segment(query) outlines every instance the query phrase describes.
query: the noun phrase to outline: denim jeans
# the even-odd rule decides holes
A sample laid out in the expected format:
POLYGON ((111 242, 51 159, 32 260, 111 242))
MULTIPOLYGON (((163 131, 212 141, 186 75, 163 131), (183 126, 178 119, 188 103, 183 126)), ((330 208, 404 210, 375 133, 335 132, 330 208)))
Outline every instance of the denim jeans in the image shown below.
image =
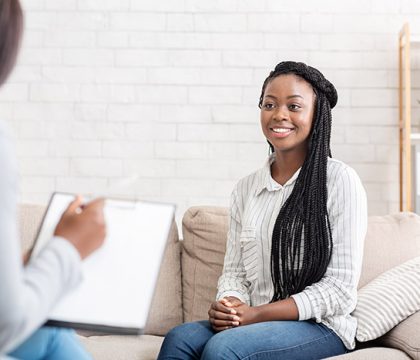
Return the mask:
POLYGON ((34 333, 28 339, 12 352, 7 355, 18 360, 76 360, 92 360, 91 356, 87 353, 77 339, 76 339, 74 331, 69 329, 49 327, 42 327, 34 333))
POLYGON ((246 360, 291 360, 300 359, 304 360, 325 358, 346 353, 346 349, 340 338, 331 330, 322 324, 311 321, 272 321, 237 327, 217 333, 213 331, 208 321, 200 321, 181 325, 171 330, 166 336, 159 355, 158 360, 175 359, 230 360, 237 359, 246 360))

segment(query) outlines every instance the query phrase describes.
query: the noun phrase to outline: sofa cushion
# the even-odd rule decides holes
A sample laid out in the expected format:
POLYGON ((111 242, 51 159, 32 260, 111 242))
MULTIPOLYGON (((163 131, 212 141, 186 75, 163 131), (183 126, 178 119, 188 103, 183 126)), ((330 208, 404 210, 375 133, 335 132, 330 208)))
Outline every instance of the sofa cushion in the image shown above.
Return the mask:
POLYGON ((368 229, 365 242, 363 265, 359 286, 361 288, 382 273, 412 258, 420 255, 420 216, 412 213, 398 213, 393 215, 381 216, 375 216, 369 217, 368 229))
POLYGON ((23 204, 18 207, 18 220, 20 237, 21 241, 22 249, 25 253, 32 246, 36 236, 45 211, 46 207, 41 205, 23 204))
POLYGON ((356 310, 352 313, 358 319, 358 324, 356 337, 358 341, 367 341, 375 339, 383 335, 413 313, 420 310, 420 257, 417 257, 387 271, 379 276, 359 290, 356 310))
POLYGON ((188 322, 197 320, 208 319, 207 313, 211 302, 215 300, 218 278, 220 277, 223 267, 228 225, 228 209, 221 207, 193 207, 186 211, 183 218, 183 238, 182 269, 183 305, 184 321, 188 322))
POLYGON ((175 326, 181 324, 183 320, 182 307, 181 267, 181 248, 178 236, 178 230, 174 221, 171 229, 159 274, 156 291, 153 297, 152 304, 145 330, 145 334, 156 335, 164 335, 175 326))
MULTIPOLYGON (((201 318, 205 317, 208 310, 204 311, 209 302, 213 301, 217 288, 210 289, 207 283, 202 283, 202 279, 209 279, 216 287, 218 274, 222 270, 228 220, 228 209, 224 207, 193 207, 186 212, 183 221, 183 232, 185 252, 182 256, 183 277, 184 320, 201 318), (196 287, 199 282, 202 290, 198 297, 194 297, 192 286, 196 287), (212 258, 212 264, 205 264, 206 257, 212 258), (194 280, 194 273, 199 273, 200 281, 194 280), (215 248, 212 253, 210 244, 214 244, 215 248), (201 299, 205 301, 206 305, 200 303, 201 299)), ((384 272, 416 256, 420 256, 420 216, 413 213, 398 213, 393 215, 369 217, 367 234, 365 242, 363 264, 359 287, 359 289, 384 272)))
POLYGON ((395 349, 380 347, 374 347, 358 350, 343 355, 327 358, 330 360, 374 360, 378 359, 383 360, 410 360, 410 357, 408 356, 402 351, 395 349))
POLYGON ((419 335, 420 327, 420 312, 416 312, 416 313, 407 318, 394 328, 385 335, 379 339, 378 338, 378 343, 383 346, 396 348, 401 350, 405 352, 413 359, 420 359, 420 339, 419 335))
POLYGON ((96 360, 154 360, 156 359, 164 337, 146 335, 140 336, 125 336, 108 335, 106 336, 95 336, 87 337, 79 336, 80 340, 86 349, 92 356, 96 360))

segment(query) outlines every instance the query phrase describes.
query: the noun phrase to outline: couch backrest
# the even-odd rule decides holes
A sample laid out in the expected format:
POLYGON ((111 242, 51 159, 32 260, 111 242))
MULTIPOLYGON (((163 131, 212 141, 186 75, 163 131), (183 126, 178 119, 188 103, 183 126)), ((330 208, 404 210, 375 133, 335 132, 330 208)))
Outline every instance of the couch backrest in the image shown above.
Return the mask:
POLYGON ((420 255, 420 216, 413 213, 397 213, 392 215, 380 216, 369 216, 368 229, 365 241, 363 266, 361 276, 359 283, 359 288, 365 285, 380 274, 408 260, 420 255))
MULTIPOLYGON (((181 248, 178 236, 177 226, 174 222, 169 235, 168 242, 163 259, 162 264, 158 278, 158 284, 153 298, 152 305, 145 330, 145 334, 160 335, 164 335, 172 328, 177 325, 182 323, 183 317, 182 311, 181 282, 181 261, 180 256, 181 248)), ((45 206, 23 204, 19 208, 19 226, 20 230, 22 247, 25 251, 31 247, 37 232, 40 223, 45 210, 45 206)), ((144 276, 144 274, 139 274, 139 277, 144 276)))
POLYGON ((207 312, 211 301, 215 298, 216 294, 217 281, 222 271, 226 244, 226 237, 228 225, 228 209, 219 207, 192 207, 184 214, 182 226, 183 231, 182 270, 183 306, 184 321, 186 322, 203 319, 207 319, 207 312))
MULTIPOLYGON (((160 270, 157 284, 144 334, 157 335, 164 335, 175 326, 183 323, 182 302, 181 271, 181 245, 178 236, 178 229, 174 221, 169 236, 167 245, 160 270)), ((138 275, 145 276, 144 274, 138 275)))
POLYGON ((18 209, 18 219, 20 236, 21 240, 22 249, 25 253, 33 244, 35 238, 40 224, 46 208, 45 206, 28 204, 22 204, 18 209))
MULTIPOLYGON (((182 263, 183 309, 185 322, 203 319, 207 319, 207 313, 210 303, 215 299, 217 282, 222 271, 228 225, 228 209, 220 207, 193 207, 185 213, 183 221, 183 246, 182 263)), ((370 217, 366 239, 362 271, 359 288, 383 272, 409 259, 420 255, 420 216, 410 213, 400 213, 394 215, 370 217)))

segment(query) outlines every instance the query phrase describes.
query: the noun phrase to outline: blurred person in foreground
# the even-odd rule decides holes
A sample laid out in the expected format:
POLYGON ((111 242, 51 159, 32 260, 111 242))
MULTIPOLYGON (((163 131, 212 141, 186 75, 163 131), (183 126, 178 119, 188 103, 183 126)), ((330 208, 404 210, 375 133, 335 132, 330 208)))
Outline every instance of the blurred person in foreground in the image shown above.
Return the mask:
MULTIPOLYGON (((3 123, 0 122, 0 282, 0 358, 35 359, 58 359, 63 360, 92 359, 77 340, 73 330, 43 326, 50 311, 60 298, 81 282, 81 261, 97 249, 103 244, 106 232, 103 210, 103 200, 96 200, 84 206, 80 195, 73 201, 64 213, 55 230, 54 236, 46 247, 35 257, 24 264, 20 255, 19 237, 17 230, 17 170, 11 140, 3 123)), ((23 28, 23 14, 18 0, 0 0, 0 87, 4 83, 15 65, 23 28)))

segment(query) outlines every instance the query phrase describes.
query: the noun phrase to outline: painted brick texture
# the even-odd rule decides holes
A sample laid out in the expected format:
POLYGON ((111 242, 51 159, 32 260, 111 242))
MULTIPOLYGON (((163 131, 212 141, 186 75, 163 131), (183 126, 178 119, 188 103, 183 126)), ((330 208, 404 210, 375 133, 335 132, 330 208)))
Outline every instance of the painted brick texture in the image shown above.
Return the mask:
MULTIPOLYGON (((26 13, 26 30, 17 68, 7 84, 0 92, 0 116, 9 123, 15 135, 20 168, 22 201, 45 203, 52 191, 59 190, 175 202, 178 207, 178 220, 188 206, 204 204, 228 205, 231 189, 239 178, 262 166, 268 150, 259 125, 258 98, 263 80, 274 65, 281 60, 304 61, 320 69, 338 87, 339 104, 333 111, 334 123, 332 145, 333 155, 356 168, 367 190, 370 214, 383 214, 398 211, 397 62, 397 34, 405 21, 410 21, 414 33, 420 33, 420 7, 417 0, 363 0, 343 1, 225 0, 221 1, 185 0, 22 0, 26 13)), ((415 90, 420 94, 420 82, 414 82, 415 90)))

